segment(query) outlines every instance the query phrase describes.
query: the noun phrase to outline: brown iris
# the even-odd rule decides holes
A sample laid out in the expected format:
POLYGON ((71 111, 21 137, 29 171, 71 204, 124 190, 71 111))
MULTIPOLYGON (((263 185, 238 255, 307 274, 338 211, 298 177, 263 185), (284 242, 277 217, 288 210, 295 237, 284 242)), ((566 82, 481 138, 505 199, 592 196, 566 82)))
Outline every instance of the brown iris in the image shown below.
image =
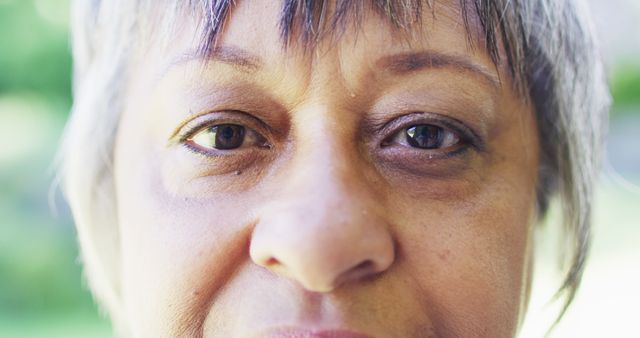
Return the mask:
POLYGON ((218 125, 212 126, 198 133, 191 138, 192 141, 197 144, 206 148, 211 148, 221 150, 227 150, 239 148, 244 143, 245 137, 245 127, 233 124, 220 124, 218 125))

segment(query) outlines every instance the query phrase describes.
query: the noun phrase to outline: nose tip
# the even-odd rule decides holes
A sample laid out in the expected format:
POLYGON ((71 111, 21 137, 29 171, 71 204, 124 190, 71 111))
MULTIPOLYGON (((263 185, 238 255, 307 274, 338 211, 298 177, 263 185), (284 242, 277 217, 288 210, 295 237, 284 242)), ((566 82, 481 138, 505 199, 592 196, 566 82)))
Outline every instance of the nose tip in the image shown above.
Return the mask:
POLYGON ((276 274, 296 281, 307 290, 315 292, 330 292, 343 285, 368 279, 387 270, 394 260, 394 245, 390 234, 382 222, 374 222, 370 219, 366 221, 362 219, 351 219, 349 224, 342 223, 338 226, 329 219, 302 222, 303 217, 291 217, 279 212, 279 216, 257 224, 253 234, 250 249, 251 258, 257 264, 269 269, 276 274))
MULTIPOLYGON (((290 260, 282 261, 272 257, 266 259, 262 257, 258 254, 253 254, 253 259, 257 264, 267 268, 279 275, 283 276, 296 281, 309 291, 325 293, 330 292, 343 285, 372 277, 386 270, 393 260, 384 258, 377 260, 367 259, 343 269, 318 265, 322 262, 312 262, 308 259, 303 262, 293 262, 290 260)), ((385 257, 391 257, 389 254, 385 257)))

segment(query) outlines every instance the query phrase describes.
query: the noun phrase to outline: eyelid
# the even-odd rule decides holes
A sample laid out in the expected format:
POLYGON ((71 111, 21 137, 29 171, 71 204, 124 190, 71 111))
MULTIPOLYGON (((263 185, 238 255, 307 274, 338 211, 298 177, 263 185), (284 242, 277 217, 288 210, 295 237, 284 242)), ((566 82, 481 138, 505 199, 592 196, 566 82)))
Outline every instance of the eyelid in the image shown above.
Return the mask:
POLYGON ((428 124, 435 127, 441 129, 444 135, 441 141, 443 143, 447 143, 444 141, 450 141, 450 137, 454 137, 455 143, 451 145, 434 148, 426 148, 416 147, 410 144, 407 138, 410 132, 410 130, 420 125, 428 125, 426 124, 417 124, 419 125, 414 125, 397 130, 388 140, 390 140, 395 143, 414 148, 419 149, 422 151, 442 151, 453 146, 456 146, 463 142, 467 143, 459 134, 459 133, 452 130, 435 125, 431 124, 428 124))
POLYGON ((186 120, 179 124, 170 138, 167 147, 185 142, 191 137, 205 128, 215 125, 222 124, 235 124, 243 126, 259 134, 268 141, 270 141, 268 136, 272 130, 263 122, 251 115, 241 111, 212 111, 194 115, 186 120))
POLYGON ((394 136, 403 129, 413 125, 424 124, 430 124, 447 129, 449 131, 457 134, 461 141, 466 142, 480 151, 484 151, 486 146, 484 141, 478 135, 475 131, 462 122, 454 118, 444 116, 440 114, 427 112, 416 112, 403 115, 385 123, 379 127, 380 133, 385 136, 382 143, 394 136))

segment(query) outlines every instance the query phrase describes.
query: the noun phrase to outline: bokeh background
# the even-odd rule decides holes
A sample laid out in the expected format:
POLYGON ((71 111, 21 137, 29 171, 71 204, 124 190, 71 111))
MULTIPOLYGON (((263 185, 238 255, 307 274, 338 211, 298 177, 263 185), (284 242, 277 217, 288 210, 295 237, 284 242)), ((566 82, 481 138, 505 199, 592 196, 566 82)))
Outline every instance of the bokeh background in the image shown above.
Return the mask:
MULTIPOLYGON (((72 220, 59 192, 50 189, 53 177, 52 162, 71 104, 71 62, 69 41, 68 0, 0 0, 0 337, 113 337, 110 325, 95 306, 83 280, 72 220)), ((614 101, 606 159, 596 198, 594 240, 591 258, 582 287, 573 306, 550 337, 640 337, 640 290, 640 0, 590 0, 610 74, 614 101)), ((521 337, 542 337, 553 319, 555 306, 548 304, 558 283, 555 257, 549 254, 557 243, 547 234, 540 234, 540 255, 537 259, 535 284, 528 317, 521 337)), ((547 225, 543 231, 553 232, 553 225, 547 225)))

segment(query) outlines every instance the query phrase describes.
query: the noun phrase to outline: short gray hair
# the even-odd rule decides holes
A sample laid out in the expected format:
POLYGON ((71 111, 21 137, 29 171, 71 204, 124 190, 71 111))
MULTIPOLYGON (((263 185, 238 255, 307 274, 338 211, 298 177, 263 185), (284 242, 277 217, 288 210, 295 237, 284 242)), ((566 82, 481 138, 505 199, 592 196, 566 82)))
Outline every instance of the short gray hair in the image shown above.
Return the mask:
MULTIPOLYGON (((464 22, 468 32, 470 17, 478 20, 482 30, 484 46, 495 64, 506 62, 520 95, 534 104, 542 151, 537 193, 539 215, 543 217, 553 196, 559 197, 567 243, 567 271, 558 293, 564 300, 560 319, 573 299, 582 277, 590 244, 593 191, 606 129, 610 98, 603 65, 597 50, 589 14, 583 0, 459 0, 464 22), (502 61, 499 51, 502 46, 506 55, 502 61)), ((116 323, 120 322, 118 259, 103 252, 118 253, 118 233, 109 228, 117 226, 112 169, 114 140, 123 103, 128 70, 136 42, 145 32, 144 20, 153 21, 148 13, 157 12, 157 2, 146 0, 75 0, 73 7, 74 104, 59 154, 59 178, 75 218, 88 280, 96 298, 116 323), (94 247, 84 244, 92 242, 100 246, 94 247), (82 240, 100 237, 100 241, 82 240)), ((433 7, 434 0, 380 0, 360 1, 336 0, 331 15, 327 11, 329 0, 283 0, 280 24, 283 46, 298 42, 310 48, 326 34, 339 33, 348 24, 357 24, 365 7, 383 15, 394 29, 408 30, 422 18, 421 12, 433 7)), ((234 4, 234 0, 163 1, 167 13, 186 13, 198 18, 203 28, 201 53, 210 52, 234 4)), ((176 15, 163 15, 168 28, 176 15)))

